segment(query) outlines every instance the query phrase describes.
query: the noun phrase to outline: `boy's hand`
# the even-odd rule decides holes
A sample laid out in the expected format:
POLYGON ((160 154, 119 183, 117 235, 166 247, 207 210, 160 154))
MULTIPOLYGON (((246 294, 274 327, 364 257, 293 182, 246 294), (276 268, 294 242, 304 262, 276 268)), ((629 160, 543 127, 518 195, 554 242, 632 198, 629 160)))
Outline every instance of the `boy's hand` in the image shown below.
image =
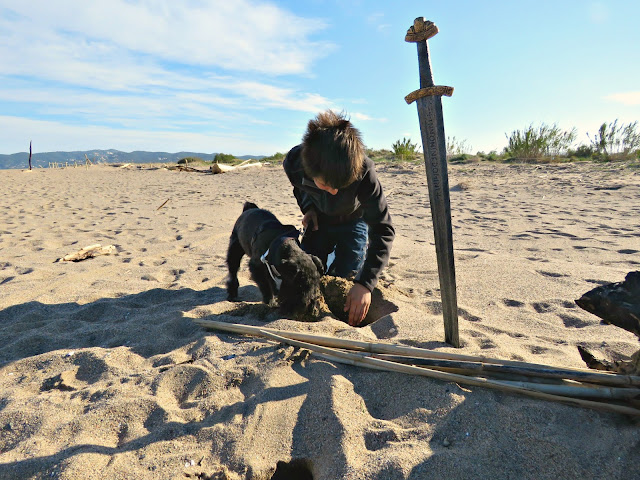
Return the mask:
POLYGON ((347 295, 344 311, 349 311, 349 325, 356 326, 362 322, 368 313, 371 302, 371 292, 364 286, 358 283, 355 283, 347 295))
POLYGON ((309 226, 310 223, 312 227, 312 231, 318 231, 318 225, 317 214, 315 210, 311 209, 304 214, 302 221, 303 228, 306 230, 309 226))

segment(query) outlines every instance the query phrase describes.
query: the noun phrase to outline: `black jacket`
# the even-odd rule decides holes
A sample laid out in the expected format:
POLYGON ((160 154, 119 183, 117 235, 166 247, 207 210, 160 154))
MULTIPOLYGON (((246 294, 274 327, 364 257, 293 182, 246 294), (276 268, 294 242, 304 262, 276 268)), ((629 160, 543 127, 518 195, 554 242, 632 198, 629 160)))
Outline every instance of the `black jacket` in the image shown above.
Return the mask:
POLYGON ((293 192, 302 212, 305 213, 313 208, 318 215, 318 224, 341 224, 357 218, 363 218, 369 227, 369 245, 361 275, 356 281, 372 291, 375 287, 382 270, 388 263, 392 244, 395 237, 395 231, 389 214, 387 202, 378 179, 373 161, 366 156, 364 170, 359 180, 344 188, 339 189, 335 196, 316 187, 312 179, 305 175, 301 159, 301 144, 289 151, 283 162, 284 169, 293 187, 293 192))

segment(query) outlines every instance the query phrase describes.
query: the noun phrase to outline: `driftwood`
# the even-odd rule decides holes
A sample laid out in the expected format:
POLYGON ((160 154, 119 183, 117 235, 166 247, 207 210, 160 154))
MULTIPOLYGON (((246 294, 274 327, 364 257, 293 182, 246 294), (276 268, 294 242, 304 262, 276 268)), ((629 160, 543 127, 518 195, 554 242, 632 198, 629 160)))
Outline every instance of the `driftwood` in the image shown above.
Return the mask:
POLYGON ((238 165, 233 165, 214 163, 207 169, 200 168, 196 168, 186 165, 180 164, 167 167, 168 170, 177 171, 208 174, 209 173, 216 174, 225 173, 230 171, 254 167, 262 167, 265 163, 257 162, 253 160, 248 160, 238 165))
POLYGON ((69 261, 78 262, 86 259, 91 258, 102 255, 107 255, 116 253, 116 247, 113 245, 109 245, 104 247, 99 244, 95 244, 83 248, 75 253, 69 254, 65 256, 61 259, 57 259, 56 262, 61 260, 65 261, 69 261))
MULTIPOLYGON (((402 356, 411 359, 425 359, 448 360, 460 362, 472 362, 484 364, 484 371, 488 370, 488 365, 514 367, 532 370, 531 376, 542 378, 561 378, 613 386, 631 386, 640 387, 640 376, 619 375, 608 373, 601 373, 582 368, 560 368, 539 364, 480 356, 446 352, 381 342, 371 342, 332 337, 300 332, 278 330, 265 327, 260 327, 201 319, 194 319, 193 322, 204 328, 247 335, 261 336, 264 331, 288 338, 323 346, 369 353, 402 356)), ((512 370, 508 373, 523 375, 523 371, 516 371, 512 370)))
POLYGON ((262 167, 263 163, 259 162, 255 162, 252 160, 248 160, 238 165, 234 166, 225 164, 213 163, 210 168, 210 172, 214 174, 218 174, 228 172, 234 170, 243 169, 253 167, 262 167))
POLYGON ((199 169, 180 164, 181 165, 175 165, 167 167, 169 169, 167 170, 178 171, 190 172, 201 173, 209 173, 209 170, 201 169, 199 169))
POLYGON ((576 304, 585 310, 596 315, 608 323, 633 333, 640 338, 640 271, 627 273, 625 281, 600 286, 584 294, 580 299, 576 300, 576 304))
MULTIPOLYGON (((279 331, 272 329, 194 319, 194 322, 206 328, 264 337, 274 341, 288 344, 314 352, 321 357, 332 361, 379 370, 424 376, 440 380, 495 389, 512 393, 517 393, 549 401, 555 401, 571 405, 636 416, 640 416, 640 409, 619 403, 625 401, 636 404, 637 388, 612 388, 586 383, 575 382, 560 384, 544 384, 545 379, 537 378, 537 383, 495 380, 458 373, 439 371, 431 368, 401 363, 347 351, 352 344, 357 351, 365 343, 371 350, 376 345, 385 345, 341 339, 331 339, 341 345, 341 349, 320 345, 312 340, 329 338, 295 332, 279 331), (600 399, 598 400, 585 400, 584 397, 600 399), (291 337, 305 337, 304 341, 291 337)), ((426 350, 405 346, 413 351, 426 350)), ((385 344, 393 349, 404 347, 385 344)), ((618 375, 602 374, 613 377, 623 377, 618 375)))
POLYGON ((632 355, 630 360, 616 360, 612 362, 604 359, 598 359, 590 352, 582 346, 577 346, 578 350, 582 359, 589 368, 597 370, 612 372, 628 375, 640 376, 640 350, 632 355))
MULTIPOLYGON (((578 306, 599 317, 605 322, 633 333, 640 338, 640 271, 634 271, 627 274, 624 282, 611 283, 597 287, 584 294, 581 298, 575 301, 578 306)), ((583 347, 578 347, 581 357, 590 368, 631 374, 640 376, 640 351, 636 352, 632 357, 631 361, 621 361, 611 362, 598 359, 583 347)))
POLYGON ((134 165, 131 163, 108 163, 107 165, 114 168, 128 169, 132 167, 134 165))
POLYGON ((168 199, 159 206, 156 210, 157 211, 159 210, 167 204, 171 199, 170 197, 169 199, 168 199))

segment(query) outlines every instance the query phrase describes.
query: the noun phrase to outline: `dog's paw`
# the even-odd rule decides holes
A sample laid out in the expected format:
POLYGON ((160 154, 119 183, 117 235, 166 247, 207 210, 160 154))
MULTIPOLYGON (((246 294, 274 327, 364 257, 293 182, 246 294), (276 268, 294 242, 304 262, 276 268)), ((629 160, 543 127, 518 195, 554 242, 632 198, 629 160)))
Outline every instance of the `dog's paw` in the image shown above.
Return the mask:
POLYGON ((267 305, 269 307, 274 308, 278 307, 279 303, 275 297, 271 297, 270 299, 263 299, 263 303, 267 305))
POLYGON ((231 279, 227 280, 226 285, 228 295, 227 300, 232 301, 236 301, 237 299, 238 294, 239 282, 236 280, 231 279))

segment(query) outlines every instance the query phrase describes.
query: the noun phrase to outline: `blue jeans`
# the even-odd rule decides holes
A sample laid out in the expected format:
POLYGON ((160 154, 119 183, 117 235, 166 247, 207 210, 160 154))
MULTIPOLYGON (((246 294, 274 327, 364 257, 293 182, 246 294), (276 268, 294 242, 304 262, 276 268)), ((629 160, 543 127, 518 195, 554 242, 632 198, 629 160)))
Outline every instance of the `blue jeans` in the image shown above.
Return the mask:
POLYGON ((328 255, 335 250, 335 259, 327 273, 334 276, 352 279, 359 274, 365 260, 368 236, 368 226, 363 219, 357 219, 347 223, 336 225, 320 225, 317 231, 308 230, 302 241, 302 247, 306 252, 319 257, 326 269, 328 255))

